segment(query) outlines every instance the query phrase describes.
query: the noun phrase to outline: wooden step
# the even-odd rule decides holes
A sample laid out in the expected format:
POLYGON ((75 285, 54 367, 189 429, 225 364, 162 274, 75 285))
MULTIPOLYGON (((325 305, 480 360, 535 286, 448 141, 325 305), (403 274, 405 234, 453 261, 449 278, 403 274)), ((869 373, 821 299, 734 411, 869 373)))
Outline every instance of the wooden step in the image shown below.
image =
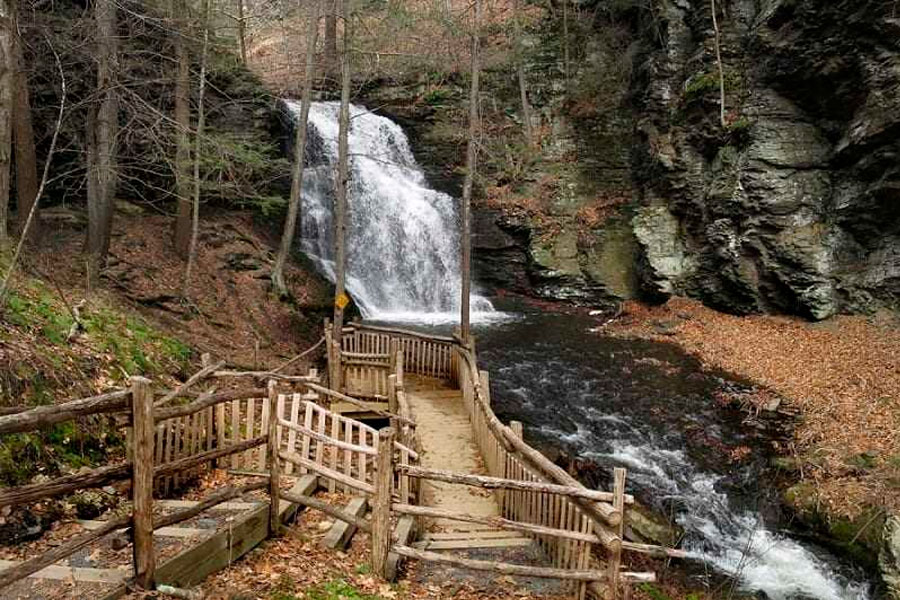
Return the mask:
MULTIPOLYGON (((357 529, 356 526, 337 518, 329 531, 320 544, 327 549, 345 550, 357 529)), ((367 510, 368 506, 366 497, 355 497, 350 499, 349 503, 344 507, 344 511, 357 517, 363 517, 367 510)))
MULTIPOLYGON (((192 538, 215 534, 217 530, 210 528, 198 528, 172 526, 159 528, 154 530, 154 535, 163 537, 184 538, 192 538)), ((106 523, 105 521, 89 520, 78 520, 77 522, 86 529, 91 530, 95 530, 103 527, 106 523)), ((125 531, 124 527, 123 529, 115 530, 119 533, 125 531)))
POLYGON ((425 540, 414 543, 413 547, 418 549, 434 551, 471 549, 482 548, 495 548, 522 547, 531 545, 534 541, 530 538, 518 537, 508 537, 499 539, 483 538, 455 539, 445 540, 425 540))
MULTIPOLYGON (((97 568, 75 567, 64 565, 54 564, 32 574, 28 577, 34 578, 58 580, 73 580, 78 582, 109 583, 117 584, 122 583, 131 577, 132 571, 130 567, 105 569, 97 568)), ((0 560, 0 571, 13 567, 21 563, 17 561, 0 560)))

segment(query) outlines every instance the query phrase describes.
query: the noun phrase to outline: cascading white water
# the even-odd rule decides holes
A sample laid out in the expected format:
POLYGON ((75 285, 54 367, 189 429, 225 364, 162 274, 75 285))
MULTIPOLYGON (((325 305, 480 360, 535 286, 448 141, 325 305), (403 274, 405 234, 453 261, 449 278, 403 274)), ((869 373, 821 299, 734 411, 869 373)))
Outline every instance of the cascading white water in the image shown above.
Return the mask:
MULTIPOLYGON (((347 288, 365 317, 387 320, 450 321, 457 319, 460 300, 460 254, 459 219, 454 198, 430 188, 410 149, 406 135, 396 123, 358 106, 351 106, 351 124, 348 141, 350 156, 350 183, 348 200, 347 259, 347 288)), ((304 172, 301 236, 302 248, 330 279, 334 280, 332 211, 334 196, 334 171, 337 163, 339 102, 314 102, 310 108, 307 167, 304 172)), ((473 321, 497 314, 487 299, 474 295, 471 300, 473 321)), ((297 116, 300 112, 300 103, 287 101, 287 106, 297 116)))

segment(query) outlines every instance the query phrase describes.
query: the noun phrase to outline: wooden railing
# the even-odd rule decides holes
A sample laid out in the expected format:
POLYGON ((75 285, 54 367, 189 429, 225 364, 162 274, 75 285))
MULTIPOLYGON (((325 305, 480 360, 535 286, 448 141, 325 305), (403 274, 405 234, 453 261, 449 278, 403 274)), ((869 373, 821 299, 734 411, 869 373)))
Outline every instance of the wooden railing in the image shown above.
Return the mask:
MULTIPOLYGON (((129 426, 129 457, 125 462, 96 468, 88 472, 62 476, 46 482, 0 489, 0 507, 19 505, 39 500, 62 497, 77 491, 130 480, 132 511, 128 514, 111 518, 98 527, 76 536, 47 552, 0 571, 0 589, 5 587, 71 555, 117 529, 130 528, 134 549, 133 557, 134 583, 149 589, 154 582, 155 558, 152 531, 190 519, 198 514, 198 506, 161 517, 153 517, 154 491, 159 484, 226 457, 256 451, 268 441, 268 432, 264 430, 220 443, 215 438, 212 416, 224 403, 258 398, 270 411, 276 400, 274 382, 266 389, 251 389, 202 395, 186 404, 162 408, 155 406, 151 381, 133 376, 130 389, 67 403, 24 410, 0 417, 0 434, 21 433, 43 429, 74 418, 97 414, 122 415, 129 426)), ((268 482, 257 482, 239 488, 227 487, 218 491, 199 504, 201 511, 255 490, 268 487, 268 482)), ((165 400, 176 397, 166 393, 165 400)))
MULTIPOLYGON (((458 356, 454 350, 456 343, 452 338, 426 335, 415 332, 366 325, 365 327, 357 324, 345 328, 341 336, 341 353, 345 355, 373 355, 394 356, 398 349, 402 352, 405 366, 408 372, 423 376, 453 380, 457 380, 459 367, 458 356)), ((327 343, 332 347, 333 334, 329 330, 326 334, 327 343)))
MULTIPOLYGON (((657 546, 624 542, 626 506, 634 499, 625 493, 625 469, 614 469, 614 489, 609 492, 597 492, 601 499, 560 493, 547 485, 589 491, 568 473, 524 441, 521 424, 514 422, 509 426, 502 424, 491 409, 489 373, 478 370, 473 342, 464 345, 454 338, 438 337, 404 330, 355 324, 343 330, 341 347, 350 351, 403 347, 403 368, 410 374, 441 377, 453 381, 459 386, 487 472, 496 479, 545 487, 516 487, 511 483, 494 486, 501 511, 501 521, 493 523, 501 528, 516 528, 533 536, 551 560, 553 576, 573 581, 573 596, 582 599, 591 591, 615 597, 622 583, 630 581, 653 581, 653 573, 621 573, 622 551, 627 550, 661 556, 680 556, 681 552, 657 546), (603 578, 592 566, 596 563, 592 551, 594 547, 601 549, 607 561, 603 578), (423 359, 415 348, 430 347, 439 364, 447 367, 435 370, 433 359, 423 359), (595 585, 601 579, 607 584, 605 589, 595 585), (563 572, 579 574, 563 577, 563 572)), ((493 566, 500 572, 527 572, 523 566, 493 566)), ((423 558, 422 552, 404 548, 397 551, 405 556, 423 558)), ((424 515, 429 509, 417 507, 414 514, 424 515)), ((479 568, 491 565, 472 566, 455 559, 460 565, 479 568)), ((402 507, 409 515, 413 509, 402 507)), ((402 385, 397 388, 404 394, 402 385)))

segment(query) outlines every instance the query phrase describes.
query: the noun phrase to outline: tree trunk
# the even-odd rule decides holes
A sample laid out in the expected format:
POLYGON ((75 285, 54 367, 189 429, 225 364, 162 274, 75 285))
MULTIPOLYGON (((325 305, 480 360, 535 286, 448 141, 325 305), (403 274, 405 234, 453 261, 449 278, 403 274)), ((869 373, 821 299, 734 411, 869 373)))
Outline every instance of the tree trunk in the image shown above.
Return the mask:
POLYGON ((713 24, 715 37, 714 39, 719 81, 720 103, 720 123, 723 128, 726 127, 726 110, 725 91, 724 72, 721 54, 720 33, 716 13, 717 9, 715 0, 710 0, 713 24))
MULTIPOLYGON (((38 191, 38 182, 34 136, 27 78, 21 40, 16 34, 13 41, 14 60, 16 69, 15 78, 15 93, 13 112, 13 136, 15 144, 16 182, 17 200, 17 232, 21 234, 36 199, 38 191)), ((30 239, 35 239, 39 234, 39 216, 37 212, 32 219, 28 234, 30 239)))
POLYGON ((346 304, 345 285, 346 253, 345 245, 348 184, 348 162, 349 158, 348 141, 350 122, 350 55, 351 25, 350 4, 349 0, 342 0, 344 25, 341 67, 341 100, 339 120, 338 167, 336 184, 334 231, 335 243, 335 263, 336 285, 334 313, 334 343, 340 348, 344 309, 346 304))
POLYGON ((328 0, 331 5, 325 16, 325 57, 324 73, 326 78, 334 78, 336 69, 337 59, 337 0, 328 0))
POLYGON ((8 230, 8 220, 12 149, 12 121, 14 80, 16 71, 13 48, 15 32, 14 17, 14 0, 0 0, 0 251, 9 245, 8 230))
POLYGON ((479 131, 479 93, 480 71, 479 44, 481 12, 481 0, 474 0, 474 21, 472 37, 471 82, 469 105, 469 126, 466 161, 466 171, 463 188, 462 203, 460 212, 462 229, 461 236, 461 322, 460 332, 462 344, 468 344, 470 328, 471 252, 471 222, 470 215, 472 195, 477 163, 477 151, 476 142, 479 131))
POLYGON ((273 286, 281 296, 288 294, 283 274, 284 266, 293 244, 297 222, 300 217, 300 212, 309 111, 311 103, 315 66, 315 52, 318 33, 319 11, 319 0, 313 0, 311 4, 306 37, 306 46, 304 84, 300 115, 294 142, 294 160, 290 198, 281 242, 272 273, 273 286))
POLYGON ((565 88, 568 96, 570 93, 570 63, 569 40, 568 17, 568 4, 569 0, 562 0, 563 12, 563 39, 564 61, 564 72, 565 88))
POLYGON ((199 233, 199 216, 201 191, 200 168, 202 141, 205 123, 205 115, 204 106, 210 27, 211 0, 204 0, 203 35, 200 69, 200 78, 198 88, 198 117, 194 153, 193 176, 194 189, 190 240, 182 294, 184 298, 189 298, 189 288, 197 252, 197 241, 199 233))
POLYGON ((189 33, 187 23, 184 19, 187 9, 185 0, 172 0, 170 5, 173 42, 175 48, 177 67, 175 83, 174 111, 176 126, 175 191, 177 198, 177 212, 174 236, 174 245, 177 254, 183 258, 187 257, 189 249, 191 232, 191 154, 189 134, 190 130, 190 57, 185 40, 189 33))
POLYGON ((243 65, 247 66, 248 63, 246 37, 246 21, 244 0, 238 0, 238 33, 239 39, 241 60, 243 65))
POLYGON ((516 66, 522 110, 522 117, 526 139, 529 145, 534 145, 534 140, 531 106, 528 99, 526 78, 525 77, 525 66, 523 36, 520 22, 521 14, 521 9, 518 0, 515 0, 513 8, 514 14, 513 22, 515 31, 516 61, 516 66))
POLYGON ((114 0, 95 0, 95 15, 98 39, 97 56, 97 86, 98 104, 92 120, 93 125, 91 135, 94 146, 93 164, 88 176, 94 179, 94 193, 89 195, 88 206, 88 229, 85 249, 88 263, 88 279, 91 286, 97 283, 101 268, 105 265, 109 250, 116 185, 116 139, 118 127, 118 95, 116 89, 117 57, 116 4, 114 0))

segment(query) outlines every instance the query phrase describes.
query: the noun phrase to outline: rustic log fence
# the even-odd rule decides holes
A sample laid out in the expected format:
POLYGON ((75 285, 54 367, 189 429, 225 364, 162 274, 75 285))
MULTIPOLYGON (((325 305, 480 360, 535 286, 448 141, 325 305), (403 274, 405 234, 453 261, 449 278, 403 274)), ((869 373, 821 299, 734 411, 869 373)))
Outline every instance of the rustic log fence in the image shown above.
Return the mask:
POLYGON ((356 325, 345 329, 339 349, 326 329, 329 386, 323 385, 314 371, 303 377, 271 372, 221 371, 219 365, 205 364, 202 374, 156 400, 150 381, 133 377, 130 389, 49 407, 12 411, 0 417, 0 434, 30 431, 91 414, 113 414, 129 428, 130 452, 126 462, 44 482, 0 490, 0 507, 67 495, 77 490, 120 482, 131 487, 133 502, 131 513, 112 518, 44 554, 0 571, 0 589, 67 557, 113 530, 129 528, 133 541, 134 583, 149 588, 155 583, 154 531, 184 521, 207 509, 254 490, 268 490, 268 516, 263 529, 274 535, 281 528, 282 500, 317 509, 372 535, 372 566, 380 576, 393 578, 400 558, 423 560, 503 574, 553 578, 571 582, 573 598, 583 599, 591 594, 615 598, 624 583, 653 580, 653 574, 621 572, 622 550, 677 557, 677 550, 623 541, 623 530, 631 497, 625 493, 625 470, 616 468, 612 491, 589 490, 523 440, 521 423, 502 424, 491 409, 488 373, 477 370, 474 344, 407 331, 356 325), (476 475, 422 468, 418 462, 416 428, 406 389, 407 375, 448 380, 458 386, 488 475, 476 475), (520 532, 533 539, 549 559, 550 566, 534 566, 473 559, 413 548, 410 544, 416 518, 453 520, 520 532), (152 518, 154 495, 168 492, 182 478, 212 464, 241 473, 252 472, 268 476, 244 487, 219 489, 195 506, 164 517, 152 518), (419 505, 419 482, 424 479, 493 490, 500 510, 499 517, 484 517, 419 505), (369 520, 311 496, 318 487, 365 497, 373 510, 369 520), (189 392, 188 387, 207 377, 231 381, 252 380, 257 388, 204 393, 189 392), (333 410, 337 402, 361 407, 390 423, 380 430, 333 410), (285 476, 307 482, 287 490, 281 485, 285 476), (278 385, 291 384, 292 393, 279 393, 278 385), (185 403, 171 405, 176 398, 187 398, 185 403), (602 568, 597 555, 606 558, 602 568))
POLYGON ((153 587, 155 564, 152 531, 190 519, 201 511, 256 489, 264 489, 269 483, 263 482, 218 491, 196 506, 157 519, 153 518, 154 491, 167 482, 210 463, 257 450, 268 441, 268 432, 252 431, 242 438, 217 438, 212 416, 223 403, 259 400, 263 402, 272 397, 271 389, 253 389, 202 395, 186 404, 168 407, 155 407, 151 381, 133 376, 130 389, 53 406, 45 406, 0 416, 0 432, 6 434, 27 432, 47 428, 70 419, 99 414, 122 417, 128 424, 129 455, 124 463, 96 468, 88 472, 62 476, 46 482, 0 489, 0 507, 62 497, 77 491, 117 483, 130 487, 133 504, 129 513, 111 518, 98 527, 90 529, 45 553, 0 571, 0 588, 5 587, 71 555, 102 537, 118 529, 129 528, 133 544, 133 581, 141 587, 153 587))
MULTIPOLYGON (((573 597, 581 599, 590 593, 616 597, 623 583, 654 580, 653 573, 627 573, 620 570, 624 550, 659 556, 682 556, 679 551, 652 545, 623 541, 626 507, 635 500, 625 493, 625 469, 614 469, 614 489, 609 492, 589 490, 523 440, 521 423, 502 424, 491 409, 489 374, 478 369, 472 339, 464 344, 454 338, 435 336, 405 330, 354 323, 342 331, 340 348, 331 342, 330 333, 326 333, 334 368, 329 368, 329 376, 345 382, 342 355, 379 354, 378 360, 400 367, 395 374, 388 377, 388 398, 391 410, 403 415, 408 413, 403 382, 404 373, 449 380, 459 386, 489 477, 426 470, 413 466, 394 464, 391 468, 415 481, 422 478, 494 489, 501 512, 500 518, 483 518, 401 503, 392 504, 390 510, 396 514, 456 520, 523 532, 533 537, 550 559, 552 567, 542 568, 472 560, 419 550, 403 545, 394 545, 390 552, 409 558, 442 562, 473 569, 484 569, 502 573, 556 578, 573 581, 573 597), (607 559, 605 569, 598 569, 594 548, 607 559)), ((373 557, 385 555, 373 540, 373 557)), ((393 422, 392 436, 396 436, 397 424, 393 422)), ((373 518, 373 538, 378 529, 373 518)))

